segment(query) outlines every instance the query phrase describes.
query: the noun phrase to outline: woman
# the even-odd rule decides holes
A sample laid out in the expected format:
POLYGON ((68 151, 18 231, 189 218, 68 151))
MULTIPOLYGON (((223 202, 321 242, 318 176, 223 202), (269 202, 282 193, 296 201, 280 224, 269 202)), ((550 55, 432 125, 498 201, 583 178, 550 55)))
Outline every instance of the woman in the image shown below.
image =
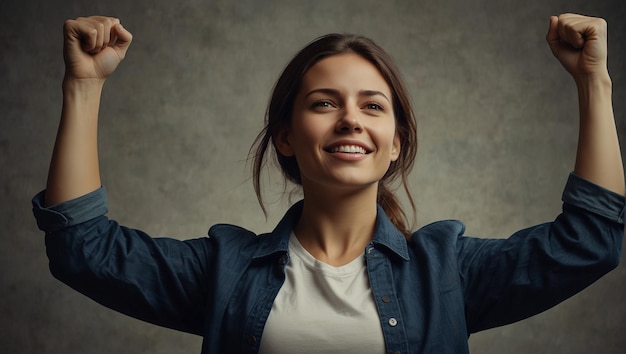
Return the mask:
POLYGON ((203 353, 461 353, 468 352, 467 337, 470 333, 520 320, 556 305, 617 266, 624 229, 624 177, 611 103, 611 82, 606 66, 606 23, 600 19, 568 14, 551 18, 547 39, 554 54, 573 77, 579 90, 580 132, 576 164, 563 193, 563 212, 553 222, 521 230, 507 239, 480 239, 463 236, 464 226, 458 221, 437 222, 410 234, 405 215, 388 186, 398 176, 404 184, 413 162, 416 146, 415 123, 401 78, 385 52, 366 38, 338 35, 322 36, 298 53, 277 81, 264 130, 258 137, 255 158, 255 188, 261 201, 259 177, 267 149, 273 148, 285 178, 302 186, 304 199, 292 206, 272 233, 259 235, 232 225, 213 225, 207 238, 184 241, 152 238, 137 230, 123 227, 106 218, 106 196, 99 177, 96 137, 98 107, 103 83, 122 60, 133 38, 116 19, 101 17, 82 18, 65 22, 65 70, 63 111, 46 190, 33 198, 34 211, 41 229, 45 231, 51 272, 60 280, 106 306, 148 322, 204 336, 203 353))

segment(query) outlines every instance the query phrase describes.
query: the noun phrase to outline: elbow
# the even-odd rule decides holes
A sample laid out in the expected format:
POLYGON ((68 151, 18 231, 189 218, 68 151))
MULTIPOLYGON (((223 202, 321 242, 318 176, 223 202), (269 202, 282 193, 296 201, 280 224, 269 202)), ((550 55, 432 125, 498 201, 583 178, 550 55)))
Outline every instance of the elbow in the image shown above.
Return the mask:
POLYGON ((58 280, 70 286, 74 283, 74 279, 79 279, 83 272, 77 261, 78 256, 66 249, 51 246, 47 246, 46 252, 49 260, 48 267, 52 276, 58 280))
POLYGON ((72 287, 81 281, 89 271, 89 266, 84 253, 84 239, 79 235, 75 233, 67 231, 60 231, 46 234, 46 254, 48 258, 48 267, 52 276, 58 280, 72 287))
POLYGON ((621 253, 620 249, 615 249, 611 254, 606 257, 605 263, 604 265, 607 273, 614 269, 618 267, 620 262, 621 257, 621 253))
POLYGON ((613 270, 619 266, 621 258, 621 238, 618 238, 617 241, 606 247, 604 252, 597 254, 594 262, 596 266, 598 272, 601 276, 613 270))

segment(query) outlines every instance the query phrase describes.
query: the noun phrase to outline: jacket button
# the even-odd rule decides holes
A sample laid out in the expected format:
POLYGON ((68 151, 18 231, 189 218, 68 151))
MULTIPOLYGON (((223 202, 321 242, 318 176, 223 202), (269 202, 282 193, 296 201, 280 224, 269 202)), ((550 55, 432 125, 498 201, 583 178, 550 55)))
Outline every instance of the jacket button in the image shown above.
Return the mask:
POLYGON ((247 339, 247 343, 250 345, 255 345, 257 341, 255 336, 249 336, 247 339))
POLYGON ((279 264, 283 265, 286 264, 287 260, 287 256, 288 255, 284 254, 279 258, 279 264))
POLYGON ((389 296, 382 296, 382 301, 385 303, 389 303, 391 300, 389 296))
POLYGON ((395 327, 397 324, 398 323, 396 319, 392 317, 388 320, 388 324, 392 327, 395 327))

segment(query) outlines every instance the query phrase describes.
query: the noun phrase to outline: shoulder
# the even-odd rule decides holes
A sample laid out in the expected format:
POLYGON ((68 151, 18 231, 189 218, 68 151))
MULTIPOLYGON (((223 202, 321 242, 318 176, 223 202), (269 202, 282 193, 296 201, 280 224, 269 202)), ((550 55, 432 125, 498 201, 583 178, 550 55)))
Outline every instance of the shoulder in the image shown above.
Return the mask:
POLYGON ((457 238, 465 233, 465 226, 460 220, 442 220, 425 225, 413 233, 411 239, 416 241, 425 240, 439 242, 446 240, 452 240, 457 238))
POLYGON ((247 247, 256 251, 260 251, 256 248, 273 248, 279 246, 285 238, 288 240, 289 233, 285 234, 278 232, 275 230, 272 232, 259 234, 239 226, 230 224, 216 224, 211 226, 208 232, 208 240, 213 243, 221 246, 228 245, 228 247, 233 248, 238 247, 243 248, 247 247))
POLYGON ((211 238, 222 238, 241 237, 248 238, 257 236, 257 234, 251 231, 239 226, 230 224, 216 224, 211 226, 208 232, 208 236, 211 238))
POLYGON ((205 246, 209 248, 214 257, 215 262, 219 264, 223 262, 230 264, 242 262, 242 264, 249 262, 252 259, 261 237, 255 233, 240 226, 228 224, 216 224, 211 226, 208 232, 208 238, 204 238, 205 242, 205 246))
POLYGON ((409 247, 422 258, 435 259, 442 261, 451 257, 456 258, 458 249, 464 238, 465 226, 460 220, 442 220, 425 225, 413 233, 409 242, 409 247))
POLYGON ((240 226, 228 224, 216 224, 211 226, 208 232, 208 237, 211 242, 219 244, 227 244, 231 247, 237 245, 243 246, 257 241, 259 237, 257 234, 240 226))

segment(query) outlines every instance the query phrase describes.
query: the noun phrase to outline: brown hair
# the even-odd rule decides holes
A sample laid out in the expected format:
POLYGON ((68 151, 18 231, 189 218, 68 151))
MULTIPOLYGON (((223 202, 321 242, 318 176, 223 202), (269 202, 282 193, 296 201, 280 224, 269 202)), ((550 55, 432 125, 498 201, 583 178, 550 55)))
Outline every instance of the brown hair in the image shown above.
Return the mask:
POLYGON ((370 39, 360 36, 345 34, 328 34, 314 40, 299 52, 288 64, 276 82, 265 117, 265 126, 256 138, 250 150, 250 155, 255 151, 253 158, 253 182, 255 191, 262 209, 266 212, 262 199, 260 177, 270 141, 274 147, 274 155, 281 168, 284 178, 296 184, 301 185, 300 171, 295 158, 281 155, 277 150, 274 141, 281 129, 291 124, 293 104, 305 74, 310 68, 322 59, 339 54, 350 53, 359 55, 374 65, 385 79, 391 90, 396 123, 396 133, 400 137, 401 146, 399 158, 391 163, 389 169, 379 182, 377 201, 395 226, 408 238, 410 234, 407 217, 392 189, 390 184, 399 177, 415 215, 415 206, 407 182, 408 173, 412 169, 417 149, 417 140, 416 123, 407 90, 399 72, 389 55, 370 39))

